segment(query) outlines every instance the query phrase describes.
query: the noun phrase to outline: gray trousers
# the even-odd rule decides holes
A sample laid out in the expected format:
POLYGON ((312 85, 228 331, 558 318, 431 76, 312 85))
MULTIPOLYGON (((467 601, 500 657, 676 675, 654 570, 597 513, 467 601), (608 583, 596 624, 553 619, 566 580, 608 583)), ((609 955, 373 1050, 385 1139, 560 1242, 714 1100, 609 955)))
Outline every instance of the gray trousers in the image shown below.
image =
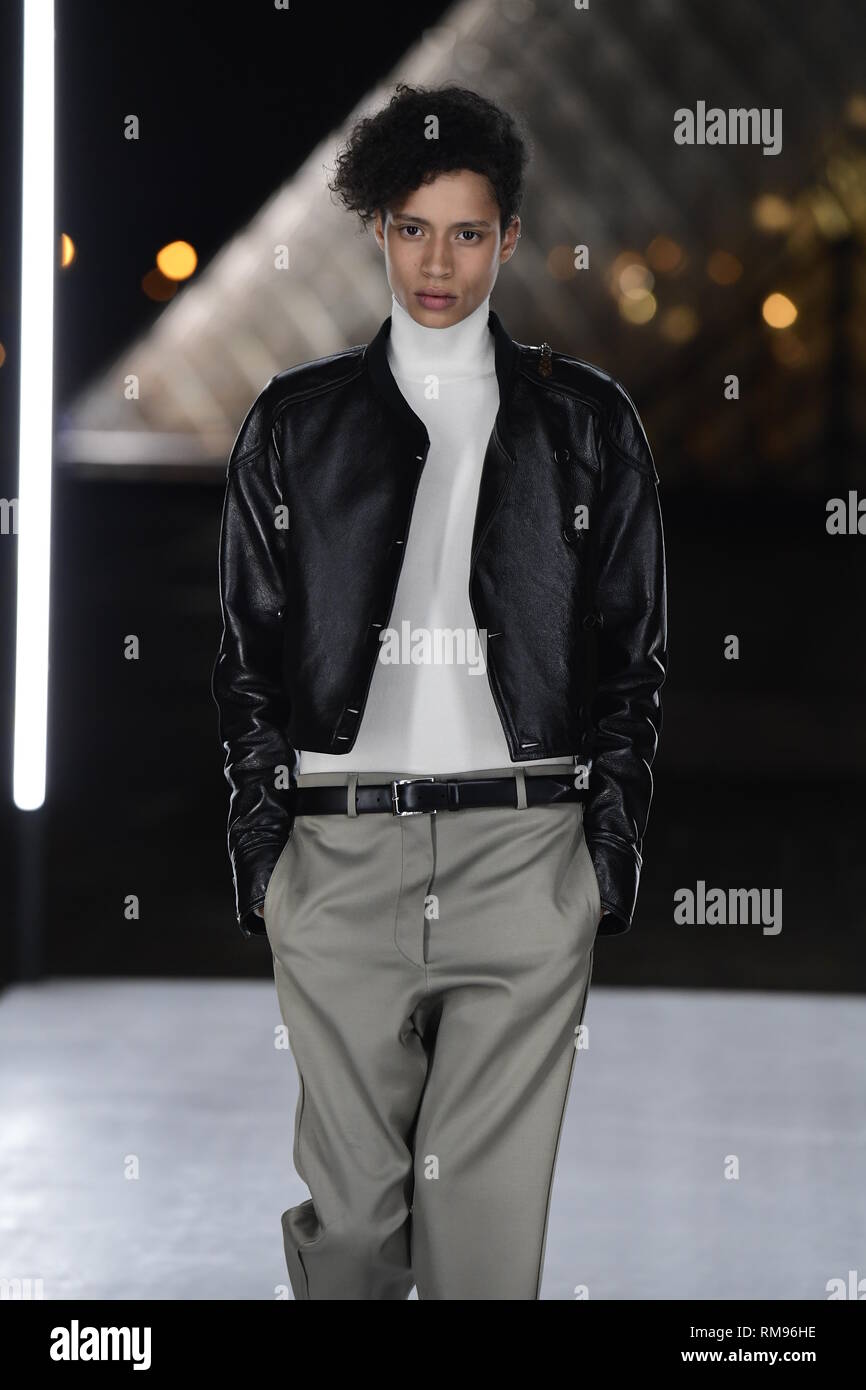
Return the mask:
MULTIPOLYGON (((584 838, 582 803, 525 806, 524 780, 518 776, 520 805, 396 817, 387 813, 299 815, 268 885, 264 908, 279 1004, 300 1081, 292 1157, 312 1197, 282 1214, 287 1269, 296 1300, 406 1299, 415 1285, 419 1299, 537 1299, 540 1291, 551 1190, 565 1108, 590 981, 601 902, 597 879, 584 838)), ((298 785, 346 784, 353 811, 354 783, 384 782, 403 773, 301 774, 298 785)), ((451 778, 516 774, 514 766, 451 778)))

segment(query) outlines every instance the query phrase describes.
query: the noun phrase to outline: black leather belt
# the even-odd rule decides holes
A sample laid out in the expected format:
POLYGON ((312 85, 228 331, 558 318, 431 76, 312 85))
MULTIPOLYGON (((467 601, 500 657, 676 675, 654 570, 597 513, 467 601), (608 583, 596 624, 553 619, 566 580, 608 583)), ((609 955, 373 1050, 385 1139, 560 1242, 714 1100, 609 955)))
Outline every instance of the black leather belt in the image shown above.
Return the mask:
MULTIPOLYGON (((493 806, 517 807, 517 783, 514 777, 456 780, 438 779, 432 776, 394 780, 386 784, 356 785, 356 805, 358 813, 389 812, 394 815, 433 814, 441 810, 457 810, 493 806)), ((574 786, 574 777, 538 776, 524 777, 527 806, 585 800, 586 790, 574 786)), ((347 813, 347 787, 343 785, 295 787, 294 804, 296 814, 347 813)))

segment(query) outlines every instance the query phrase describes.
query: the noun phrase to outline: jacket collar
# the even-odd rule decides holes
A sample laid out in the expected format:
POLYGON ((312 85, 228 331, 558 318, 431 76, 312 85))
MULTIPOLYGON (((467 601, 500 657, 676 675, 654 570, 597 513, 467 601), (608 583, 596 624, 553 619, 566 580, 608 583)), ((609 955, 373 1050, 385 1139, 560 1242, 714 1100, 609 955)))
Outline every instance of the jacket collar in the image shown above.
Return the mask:
MULTIPOLYGON (((399 388, 391 370, 387 354, 387 340, 391 330, 392 319, 389 314, 364 350, 364 359, 373 387, 388 406, 415 446, 418 454, 425 454, 429 448, 429 436, 423 423, 411 408, 399 388)), ((508 454, 513 456, 514 448, 508 423, 508 411, 513 379, 520 353, 518 344, 513 340, 494 310, 489 309, 488 326, 494 337, 495 367, 499 387, 500 401, 495 428, 508 454)))

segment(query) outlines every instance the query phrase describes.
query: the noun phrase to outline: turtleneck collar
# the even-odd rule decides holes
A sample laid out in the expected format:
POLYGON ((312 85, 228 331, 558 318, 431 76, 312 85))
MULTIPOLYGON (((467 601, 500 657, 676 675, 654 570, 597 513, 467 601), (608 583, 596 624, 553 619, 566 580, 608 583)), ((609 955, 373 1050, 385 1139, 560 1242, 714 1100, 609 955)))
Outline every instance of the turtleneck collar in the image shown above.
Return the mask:
POLYGON ((432 373, 442 381, 495 374, 495 339, 489 327, 490 295, 465 318, 457 323, 441 328, 430 327, 417 323, 392 293, 391 329, 388 338, 388 358, 393 374, 406 380, 422 382, 432 373))

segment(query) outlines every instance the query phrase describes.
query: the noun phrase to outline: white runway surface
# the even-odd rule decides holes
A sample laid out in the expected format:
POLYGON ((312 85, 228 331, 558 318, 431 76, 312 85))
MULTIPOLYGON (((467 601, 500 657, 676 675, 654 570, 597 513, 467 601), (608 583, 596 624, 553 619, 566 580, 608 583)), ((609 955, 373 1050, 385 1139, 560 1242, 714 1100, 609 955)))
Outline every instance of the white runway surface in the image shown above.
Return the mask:
MULTIPOLYGON (((542 1297, 546 1299, 828 1299, 828 1281, 866 1278, 866 1004, 855 996, 624 990, 592 986, 585 1019, 589 1046, 578 1053, 554 1181, 542 1297)), ((291 1054, 273 1045, 280 1021, 272 982, 55 981, 10 989, 0 997, 0 1279, 40 1280, 44 1299, 271 1299, 288 1296, 280 1226, 281 1210, 309 1196, 291 1161, 297 1081, 291 1054)))

